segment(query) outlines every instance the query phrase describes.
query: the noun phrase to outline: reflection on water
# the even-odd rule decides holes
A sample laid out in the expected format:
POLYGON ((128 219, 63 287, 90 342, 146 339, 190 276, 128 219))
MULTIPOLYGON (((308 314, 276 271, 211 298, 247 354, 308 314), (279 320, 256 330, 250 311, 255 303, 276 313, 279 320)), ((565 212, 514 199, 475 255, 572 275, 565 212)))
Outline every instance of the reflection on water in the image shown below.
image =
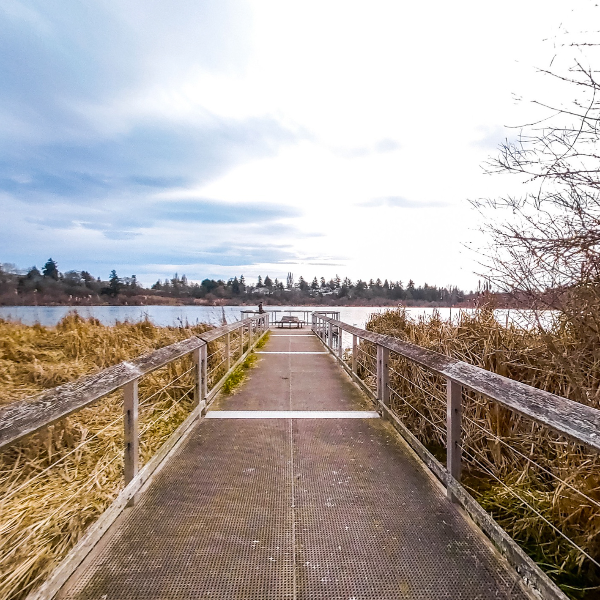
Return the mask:
MULTIPOLYGON (((118 321, 129 321, 136 322, 147 318, 159 326, 181 326, 186 324, 207 323, 214 325, 221 325, 224 317, 228 324, 242 319, 241 311, 256 308, 249 306, 94 306, 73 307, 65 306, 9 306, 0 308, 0 318, 17 321, 30 325, 37 323, 46 326, 55 326, 69 311, 76 310, 83 317, 94 317, 104 324, 111 325, 118 321)), ((394 307, 306 307, 278 306, 276 307, 266 307, 266 310, 292 311, 334 310, 340 312, 340 319, 348 324, 363 328, 371 314, 388 310, 394 307)), ((442 319, 455 319, 461 311, 471 312, 473 309, 429 308, 421 308, 413 307, 406 310, 414 318, 423 315, 430 315, 437 309, 442 319)), ((500 323, 504 324, 507 320, 519 322, 519 311, 497 310, 496 315, 500 323)))

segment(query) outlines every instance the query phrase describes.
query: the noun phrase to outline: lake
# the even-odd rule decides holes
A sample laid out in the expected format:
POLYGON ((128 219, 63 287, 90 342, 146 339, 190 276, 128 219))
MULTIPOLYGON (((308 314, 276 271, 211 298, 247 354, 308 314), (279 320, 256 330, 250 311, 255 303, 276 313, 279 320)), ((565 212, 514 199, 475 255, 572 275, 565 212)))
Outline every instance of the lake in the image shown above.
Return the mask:
MULTIPOLYGON (((45 326, 54 326, 70 311, 76 310, 83 317, 94 317, 106 325, 112 325, 117 321, 127 321, 137 322, 147 317, 157 326, 174 326, 201 323, 220 325, 224 315, 227 322, 231 323, 241 319, 241 311, 255 309, 250 306, 85 306, 74 307, 69 306, 0 306, 0 318, 20 322, 27 325, 38 323, 45 326)), ((371 314, 384 311, 393 307, 306 307, 278 306, 276 307, 266 307, 266 310, 278 310, 280 317, 287 310, 305 311, 322 310, 334 310, 340 312, 340 319, 348 324, 363 328, 371 314)), ((434 308, 407 308, 408 313, 414 317, 433 314, 434 308)), ((438 308, 442 318, 447 319, 458 315, 459 309, 438 308)), ((499 319, 508 311, 497 311, 499 319)), ((460 309, 469 311, 472 309, 460 309)))

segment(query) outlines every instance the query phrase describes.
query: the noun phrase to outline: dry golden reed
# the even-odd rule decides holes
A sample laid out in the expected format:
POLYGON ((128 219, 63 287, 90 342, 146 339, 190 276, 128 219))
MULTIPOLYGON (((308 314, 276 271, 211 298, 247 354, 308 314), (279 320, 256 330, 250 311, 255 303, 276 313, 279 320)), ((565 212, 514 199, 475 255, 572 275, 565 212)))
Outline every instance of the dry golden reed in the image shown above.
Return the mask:
MULTIPOLYGON (((0 600, 22 599, 40 584, 85 531, 109 505, 123 487, 123 457, 122 393, 117 391, 89 407, 0 452, 0 600)), ((71 313, 54 328, 24 325, 0 320, 0 405, 31 396, 44 389, 50 388, 206 331, 209 326, 179 327, 157 327, 147 320, 137 323, 118 323, 110 328, 93 319, 85 319, 71 313)), ((142 378, 140 382, 140 457, 143 465, 192 410, 195 370, 190 357, 184 357, 142 378)), ((217 342, 210 344, 214 352, 221 352, 217 342)))
MULTIPOLYGON (((573 598, 599 598, 600 570, 583 554, 567 542, 555 529, 565 534, 594 559, 600 563, 600 460, 597 454, 569 441, 475 393, 463 391, 463 482, 481 503, 500 523, 561 586, 573 598)), ((533 328, 523 328, 510 322, 500 323, 489 306, 473 312, 462 312, 450 323, 436 314, 412 320, 402 308, 371 316, 367 329, 399 338, 553 393, 574 398, 571 383, 575 378, 548 350, 548 339, 558 347, 582 346, 568 336, 576 333, 562 326, 559 321, 544 332, 533 328)), ((440 460, 445 461, 446 396, 445 380, 391 352, 390 367, 391 406, 407 426, 440 460)), ((375 350, 372 344, 361 344, 359 372, 369 385, 374 386, 375 350)), ((598 409, 597 393, 588 393, 589 403, 598 409)))

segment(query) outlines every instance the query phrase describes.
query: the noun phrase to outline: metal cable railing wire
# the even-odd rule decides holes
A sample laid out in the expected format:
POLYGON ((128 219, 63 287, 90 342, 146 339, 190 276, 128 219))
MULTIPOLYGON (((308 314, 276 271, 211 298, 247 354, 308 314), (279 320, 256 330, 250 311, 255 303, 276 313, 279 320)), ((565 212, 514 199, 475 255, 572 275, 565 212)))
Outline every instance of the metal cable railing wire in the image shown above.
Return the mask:
POLYGON ((143 429, 139 431, 138 436, 139 438, 155 424, 159 421, 162 420, 173 411, 173 409, 180 405, 181 401, 191 393, 195 390, 195 386, 184 393, 181 397, 176 400, 174 400, 172 405, 157 418, 147 424, 143 429))
POLYGON ((149 396, 139 403, 139 407, 143 406, 149 402, 153 398, 165 390, 177 381, 179 380, 192 371, 196 369, 196 365, 193 365, 192 367, 174 379, 170 381, 166 384, 160 389, 149 396))
MULTIPOLYGON (((444 436, 446 436, 446 431, 431 420, 426 416, 424 415, 417 409, 411 404, 402 396, 392 388, 388 386, 388 388, 390 391, 424 419, 444 436)), ((439 422, 445 424, 443 420, 439 422)))
POLYGON ((436 396, 431 392, 421 387, 417 383, 413 382, 397 371, 391 367, 389 367, 389 370, 400 377, 406 381, 411 385, 415 387, 424 393, 445 406, 446 406, 446 401, 441 399, 436 396))
POLYGON ((67 453, 31 478, 15 489, 11 491, 1 499, 3 503, 31 484, 44 474, 51 470, 54 467, 62 462, 71 455, 92 441, 109 428, 119 421, 122 421, 124 415, 120 414, 117 418, 110 422, 100 430, 91 435, 91 436, 67 453))
POLYGON ((539 511, 526 500, 518 494, 498 477, 489 469, 477 460, 474 456, 470 455, 464 447, 462 449, 463 457, 467 457, 471 462, 471 464, 475 463, 487 474, 499 483, 512 495, 527 508, 537 515, 541 519, 552 529, 569 543, 574 548, 581 554, 590 560, 595 566, 600 567, 600 563, 597 561, 588 553, 572 540, 552 523, 539 511))
POLYGON ((548 469, 541 465, 537 462, 524 454, 492 432, 486 429, 470 418, 463 414, 463 418, 475 426, 487 435, 489 435, 527 461, 555 479, 563 485, 580 495, 593 504, 600 508, 600 503, 567 482, 548 469))
POLYGON ((8 558, 9 558, 16 549, 25 542, 29 540, 36 532, 54 516, 59 512, 72 500, 88 487, 90 483, 95 483, 97 476, 104 472, 114 461, 123 457, 119 454, 116 454, 101 470, 93 472, 88 478, 89 481, 83 486, 79 487, 75 493, 70 496, 56 509, 41 521, 37 522, 28 536, 24 539, 19 540, 17 545, 8 553, 3 556, 0 560, 1 565, 8 558))

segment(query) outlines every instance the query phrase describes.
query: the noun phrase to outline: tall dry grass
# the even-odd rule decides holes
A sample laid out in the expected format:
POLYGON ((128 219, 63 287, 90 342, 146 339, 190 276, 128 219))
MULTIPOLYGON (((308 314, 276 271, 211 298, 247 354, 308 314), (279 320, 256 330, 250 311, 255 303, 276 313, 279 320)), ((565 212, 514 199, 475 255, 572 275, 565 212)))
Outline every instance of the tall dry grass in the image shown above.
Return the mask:
MULTIPOLYGON (((480 502, 496 519, 557 582, 571 598, 600 598, 600 570, 593 562, 561 536, 559 532, 567 536, 595 561, 600 562, 600 459, 597 454, 569 441, 475 393, 463 392, 463 482, 480 502)), ((367 325, 367 329, 402 339, 553 393, 577 399, 573 385, 572 363, 559 360, 548 348, 548 342, 567 351, 569 347, 583 347, 575 331, 563 326, 559 319, 546 331, 497 322, 491 307, 484 307, 473 313, 462 312, 452 324, 436 315, 412 320, 402 308, 373 315, 367 325)), ((445 380, 392 353, 390 359, 391 406, 407 426, 441 461, 445 461, 445 441, 446 413, 445 380)), ((369 385, 374 386, 375 350, 372 344, 361 344, 359 374, 369 385)), ((589 404, 599 409, 598 390, 590 389, 587 398, 589 404)), ((590 373, 577 374, 577 380, 590 382, 590 373)))
MULTIPOLYGON (((20 599, 36 588, 123 488, 123 458, 122 393, 115 392, 91 406, 0 452, 0 600, 20 599)), ((147 320, 139 323, 118 323, 110 328, 93 319, 85 319, 70 313, 54 329, 0 321, 0 405, 31 396, 44 389, 50 388, 205 331, 209 326, 179 327, 157 327, 147 320)), ((185 357, 142 378, 140 382, 140 456, 143 465, 192 410, 195 373, 190 357, 185 357)), ((219 344, 211 343, 212 352, 219 352, 219 344)))

